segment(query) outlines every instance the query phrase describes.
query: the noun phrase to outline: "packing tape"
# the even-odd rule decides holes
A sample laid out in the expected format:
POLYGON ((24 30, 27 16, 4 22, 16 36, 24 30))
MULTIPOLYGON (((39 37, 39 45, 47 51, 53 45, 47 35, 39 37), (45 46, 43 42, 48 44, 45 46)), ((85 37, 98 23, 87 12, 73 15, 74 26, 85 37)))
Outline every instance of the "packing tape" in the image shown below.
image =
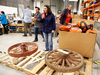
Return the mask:
POLYGON ((38 58, 42 58, 44 56, 38 56, 38 58))
POLYGON ((6 52, 0 51, 0 53, 5 54, 9 54, 6 52))
POLYGON ((95 61, 92 63, 96 64, 100 64, 100 62, 95 61))

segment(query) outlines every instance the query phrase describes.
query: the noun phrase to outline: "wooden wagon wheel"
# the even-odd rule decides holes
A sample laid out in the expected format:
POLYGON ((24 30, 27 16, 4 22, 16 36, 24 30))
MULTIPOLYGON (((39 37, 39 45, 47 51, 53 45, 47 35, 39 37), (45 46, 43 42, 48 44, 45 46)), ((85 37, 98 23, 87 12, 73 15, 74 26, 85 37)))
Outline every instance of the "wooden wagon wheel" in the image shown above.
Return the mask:
POLYGON ((24 43, 19 43, 12 46, 8 49, 8 54, 12 57, 23 57, 28 56, 34 53, 38 50, 38 48, 37 44, 30 42, 22 42, 24 43))
POLYGON ((83 65, 84 61, 83 56, 76 52, 71 50, 62 50, 67 53, 60 52, 57 50, 53 50, 49 52, 48 52, 45 57, 45 61, 47 66, 56 71, 61 72, 74 72, 80 70, 80 69, 83 65))

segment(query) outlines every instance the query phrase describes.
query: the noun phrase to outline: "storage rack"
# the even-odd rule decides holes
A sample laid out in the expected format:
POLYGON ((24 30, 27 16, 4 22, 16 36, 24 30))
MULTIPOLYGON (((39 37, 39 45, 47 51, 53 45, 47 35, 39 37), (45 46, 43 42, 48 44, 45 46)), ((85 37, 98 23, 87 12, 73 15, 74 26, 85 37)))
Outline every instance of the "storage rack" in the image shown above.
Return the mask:
MULTIPOLYGON (((99 2, 95 4, 94 5, 94 0, 88 0, 85 1, 80 5, 83 6, 87 3, 89 3, 89 4, 90 5, 85 8, 83 8, 82 12, 83 10, 83 17, 84 19, 88 19, 88 17, 94 17, 92 18, 97 17, 97 21, 99 19, 100 15, 100 2, 99 2), (98 7, 99 7, 98 12, 98 14, 95 14, 95 8, 98 7), (93 1, 93 4, 91 6, 90 3, 91 1, 93 1), (92 11, 91 14, 89 13, 90 9, 92 11), (84 13, 85 12, 87 11, 87 14, 84 13)), ((91 19, 89 20, 93 20, 95 19, 91 19)))

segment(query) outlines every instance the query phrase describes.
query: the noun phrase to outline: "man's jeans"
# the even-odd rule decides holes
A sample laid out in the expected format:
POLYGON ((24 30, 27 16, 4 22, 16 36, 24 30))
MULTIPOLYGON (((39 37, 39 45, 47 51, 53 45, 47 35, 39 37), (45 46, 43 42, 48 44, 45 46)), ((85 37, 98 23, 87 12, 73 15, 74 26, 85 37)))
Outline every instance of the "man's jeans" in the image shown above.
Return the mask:
POLYGON ((45 41, 45 44, 46 50, 50 51, 53 50, 53 46, 52 35, 54 34, 50 33, 45 33, 43 32, 44 37, 45 41))
POLYGON ((35 35, 35 41, 38 41, 38 31, 42 36, 44 38, 42 30, 42 28, 38 28, 34 27, 35 35))

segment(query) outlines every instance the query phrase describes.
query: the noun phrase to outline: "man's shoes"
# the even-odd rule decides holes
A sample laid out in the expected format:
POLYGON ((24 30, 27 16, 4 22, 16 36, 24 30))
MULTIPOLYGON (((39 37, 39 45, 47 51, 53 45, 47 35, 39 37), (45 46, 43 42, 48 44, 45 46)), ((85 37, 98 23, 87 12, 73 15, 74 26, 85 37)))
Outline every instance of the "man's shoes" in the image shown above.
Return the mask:
POLYGON ((34 40, 33 42, 39 42, 35 40, 34 40))
POLYGON ((7 34, 9 33, 5 33, 3 34, 7 34))
POLYGON ((27 35, 22 35, 25 37, 27 37, 27 35))
POLYGON ((45 40, 42 41, 45 42, 45 40))

